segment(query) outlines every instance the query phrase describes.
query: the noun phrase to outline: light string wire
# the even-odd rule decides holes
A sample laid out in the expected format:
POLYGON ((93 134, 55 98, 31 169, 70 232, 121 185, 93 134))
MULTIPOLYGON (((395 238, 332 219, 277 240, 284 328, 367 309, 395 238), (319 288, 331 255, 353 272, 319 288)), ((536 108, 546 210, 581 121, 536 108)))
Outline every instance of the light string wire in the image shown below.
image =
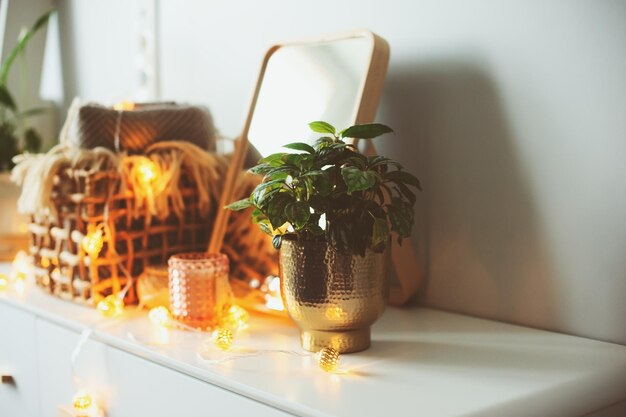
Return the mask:
POLYGON ((85 344, 90 337, 93 332, 92 328, 89 328, 82 331, 79 339, 71 354, 70 361, 72 380, 77 387, 81 386, 81 381, 76 371, 78 359, 80 355, 85 344))
POLYGON ((237 354, 222 358, 216 359, 207 359, 204 355, 205 351, 197 352, 196 357, 202 363, 208 365, 217 365, 236 360, 243 359, 271 354, 282 354, 300 357, 315 357, 315 354, 311 353, 303 353, 291 350, 277 349, 258 349, 247 353, 237 354))

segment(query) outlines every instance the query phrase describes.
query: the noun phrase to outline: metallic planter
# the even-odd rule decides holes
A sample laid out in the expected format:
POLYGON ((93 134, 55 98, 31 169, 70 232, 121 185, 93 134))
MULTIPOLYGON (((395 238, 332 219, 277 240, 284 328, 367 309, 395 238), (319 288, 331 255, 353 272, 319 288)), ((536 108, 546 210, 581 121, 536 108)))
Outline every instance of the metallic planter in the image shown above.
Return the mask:
POLYGON ((385 276, 385 267, 386 255, 368 251, 365 257, 340 253, 332 246, 324 242, 307 242, 283 239, 280 251, 281 291, 286 310, 301 330, 301 342, 304 349, 311 351, 317 351, 325 347, 332 347, 343 353, 358 352, 366 349, 371 345, 370 326, 383 314, 388 294, 388 288, 385 276))

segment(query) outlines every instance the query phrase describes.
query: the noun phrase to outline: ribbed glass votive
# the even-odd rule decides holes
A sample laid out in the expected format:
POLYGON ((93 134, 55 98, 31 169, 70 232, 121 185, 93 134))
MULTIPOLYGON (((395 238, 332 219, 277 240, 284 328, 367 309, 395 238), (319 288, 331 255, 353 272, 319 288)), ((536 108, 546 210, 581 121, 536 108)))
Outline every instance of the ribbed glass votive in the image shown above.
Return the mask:
POLYGON ((169 281, 169 294, 170 310, 173 317, 183 323, 196 328, 204 329, 215 326, 218 322, 221 314, 226 305, 230 304, 232 294, 228 279, 229 271, 229 264, 228 257, 223 254, 189 253, 184 253, 171 256, 168 261, 169 281))

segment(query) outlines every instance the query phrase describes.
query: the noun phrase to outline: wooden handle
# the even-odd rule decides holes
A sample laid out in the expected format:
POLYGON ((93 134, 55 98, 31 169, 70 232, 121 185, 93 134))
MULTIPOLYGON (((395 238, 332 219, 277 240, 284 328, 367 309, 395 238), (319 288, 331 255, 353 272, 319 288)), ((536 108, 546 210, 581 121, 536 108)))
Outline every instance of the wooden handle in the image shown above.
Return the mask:
POLYGON ((0 379, 2 384, 13 385, 15 384, 15 380, 13 376, 9 374, 2 374, 1 376, 0 374, 0 379))
POLYGON ((230 211, 224 207, 233 201, 234 196, 234 192, 238 175, 242 169, 245 157, 248 147, 248 142, 243 136, 235 141, 235 149, 227 173, 219 203, 218 210, 207 253, 218 253, 222 247, 223 241, 227 228, 230 211))

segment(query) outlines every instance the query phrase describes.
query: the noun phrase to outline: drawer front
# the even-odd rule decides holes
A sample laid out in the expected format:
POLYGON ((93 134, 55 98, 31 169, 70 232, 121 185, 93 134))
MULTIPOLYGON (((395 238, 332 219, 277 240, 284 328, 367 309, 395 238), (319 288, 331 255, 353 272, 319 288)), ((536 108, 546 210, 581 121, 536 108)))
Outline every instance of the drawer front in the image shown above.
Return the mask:
MULTIPOLYGON (((144 359, 90 339, 83 346, 75 363, 75 374, 81 380, 79 384, 95 395, 105 407, 107 417, 147 416, 160 417, 213 414, 218 415, 281 416, 286 414, 276 409, 144 359)), ((41 417, 57 417, 57 407, 68 406, 79 385, 73 382, 70 357, 80 338, 79 334, 38 318, 37 324, 38 356, 40 369, 41 417)))
POLYGON ((178 415, 182 416, 203 415, 248 416, 262 417, 267 416, 286 416, 284 412, 170 369, 119 350, 108 347, 109 372, 113 382, 110 403, 107 411, 109 417, 138 416, 169 417, 178 415))
POLYGON ((71 356, 80 339, 80 334, 42 319, 37 319, 36 323, 37 335, 37 354, 39 370, 41 417, 58 417, 58 406, 71 406, 71 400, 79 388, 84 388, 95 393, 106 401, 108 376, 106 369, 106 347, 102 344, 93 340, 89 339, 84 343, 74 364, 75 379, 72 370, 71 356))
POLYGON ((11 375, 13 383, 0 383, 0 417, 37 417, 39 412, 38 400, 37 359, 35 349, 35 317, 31 314, 9 306, 0 302, 0 375, 11 375))

